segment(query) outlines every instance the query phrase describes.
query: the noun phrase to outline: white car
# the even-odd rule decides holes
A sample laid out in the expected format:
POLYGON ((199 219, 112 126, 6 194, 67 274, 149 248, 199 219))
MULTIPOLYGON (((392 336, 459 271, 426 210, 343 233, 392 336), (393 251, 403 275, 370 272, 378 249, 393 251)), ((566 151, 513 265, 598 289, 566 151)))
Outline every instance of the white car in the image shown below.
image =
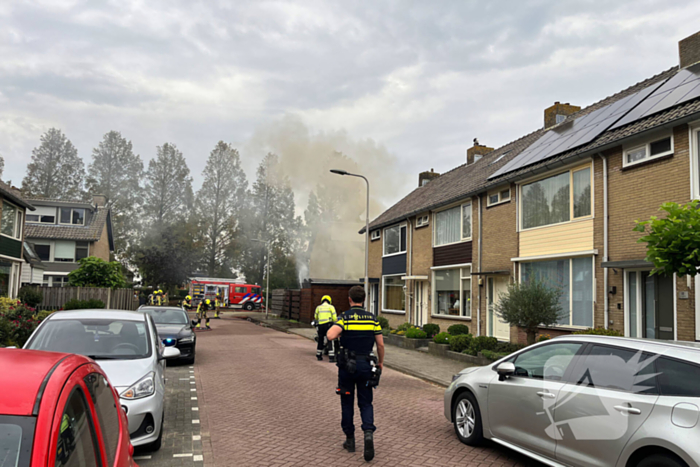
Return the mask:
POLYGON ((56 312, 45 319, 25 344, 24 349, 64 352, 88 356, 99 363, 120 396, 120 402, 128 418, 131 443, 135 446, 146 446, 153 451, 161 447, 164 410, 165 381, 164 377, 165 359, 180 357, 180 351, 174 347, 164 347, 158 338, 156 328, 151 317, 143 313, 115 310, 78 310, 56 312))

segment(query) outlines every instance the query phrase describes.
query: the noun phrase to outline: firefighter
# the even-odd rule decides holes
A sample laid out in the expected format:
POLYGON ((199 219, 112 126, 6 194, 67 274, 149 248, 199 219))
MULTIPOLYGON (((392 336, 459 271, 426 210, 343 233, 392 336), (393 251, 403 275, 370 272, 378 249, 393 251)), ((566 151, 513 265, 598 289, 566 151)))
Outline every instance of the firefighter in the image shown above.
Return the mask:
MULTIPOLYGON (((331 296, 326 295, 322 297, 322 303, 315 309, 314 319, 316 323, 318 333, 318 337, 316 357, 319 361, 323 360, 323 356, 324 350, 327 346, 325 342, 326 333, 335 322, 337 318, 336 311, 332 304, 331 296)), ((328 342, 329 347, 328 351, 330 362, 335 362, 335 343, 328 342)))
POLYGON ((205 299, 200 302, 197 308, 197 312, 198 322, 196 326, 197 329, 201 329, 201 322, 203 317, 205 320, 205 325, 207 330, 211 329, 209 325, 209 318, 206 312, 212 310, 212 304, 210 299, 205 299))
POLYGON ((222 299, 220 291, 216 296, 215 299, 215 314, 214 318, 216 319, 220 319, 219 312, 223 302, 222 299))
POLYGON ((155 305, 155 291, 152 291, 148 296, 148 304, 151 306, 155 305))
POLYGON ((193 307, 192 301, 192 297, 189 295, 187 295, 181 304, 184 309, 188 312, 192 311, 193 307))

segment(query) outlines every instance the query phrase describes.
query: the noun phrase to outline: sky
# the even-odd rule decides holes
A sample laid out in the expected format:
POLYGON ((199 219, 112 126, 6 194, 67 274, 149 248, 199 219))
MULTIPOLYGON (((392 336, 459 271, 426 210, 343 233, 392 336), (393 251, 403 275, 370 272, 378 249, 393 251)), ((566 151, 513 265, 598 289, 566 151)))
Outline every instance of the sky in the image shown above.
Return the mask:
MULTIPOLYGON (((18 187, 42 132, 54 126, 63 130, 88 165, 93 149, 107 131, 116 130, 129 140, 147 165, 159 145, 171 141, 184 153, 198 188, 206 158, 220 139, 237 147, 250 180, 265 152, 281 147, 279 138, 305 138, 307 146, 336 148, 365 169, 374 189, 373 217, 417 187, 418 173, 432 168, 441 173, 462 164, 474 137, 491 148, 500 146, 543 126, 543 110, 557 101, 585 106, 678 64, 678 41, 700 29, 700 1, 358 1, 263 1, 118 0, 114 1, 48 0, 23 1, 0 1, 0 153, 6 162, 3 177, 18 187)), ((313 179, 294 185, 301 205, 313 179)), ((318 171, 289 172, 291 177, 331 177, 318 171)), ((313 164, 306 156, 298 164, 313 164)))

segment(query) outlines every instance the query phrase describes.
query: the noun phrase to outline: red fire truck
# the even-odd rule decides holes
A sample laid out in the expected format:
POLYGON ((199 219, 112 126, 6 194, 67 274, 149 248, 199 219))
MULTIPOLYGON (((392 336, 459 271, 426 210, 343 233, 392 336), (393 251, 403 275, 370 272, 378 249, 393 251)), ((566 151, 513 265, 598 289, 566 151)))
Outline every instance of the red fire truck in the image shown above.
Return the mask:
POLYGON ((193 303, 197 305, 201 299, 209 299, 213 302, 217 294, 221 294, 225 302, 225 307, 232 308, 242 308, 248 311, 261 308, 262 304, 262 289, 259 285, 246 284, 242 281, 237 279, 211 278, 197 278, 190 281, 189 292, 193 299, 193 303))

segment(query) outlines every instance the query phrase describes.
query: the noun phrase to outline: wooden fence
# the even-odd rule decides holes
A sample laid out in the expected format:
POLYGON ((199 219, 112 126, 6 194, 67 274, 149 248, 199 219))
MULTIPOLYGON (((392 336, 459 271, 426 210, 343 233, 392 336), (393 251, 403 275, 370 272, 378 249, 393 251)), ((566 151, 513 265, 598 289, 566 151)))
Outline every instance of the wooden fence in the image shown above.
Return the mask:
POLYGON ((300 318, 301 300, 301 290, 285 289, 277 289, 272 291, 270 301, 270 311, 284 318, 299 320, 300 318))
POLYGON ((35 288, 43 294, 43 299, 41 304, 37 308, 40 310, 57 310, 63 307, 66 302, 72 299, 86 300, 93 299, 97 299, 102 301, 107 309, 130 310, 136 310, 139 305, 138 299, 134 299, 134 293, 133 289, 117 289, 103 288, 81 287, 57 287, 39 286, 35 288))

